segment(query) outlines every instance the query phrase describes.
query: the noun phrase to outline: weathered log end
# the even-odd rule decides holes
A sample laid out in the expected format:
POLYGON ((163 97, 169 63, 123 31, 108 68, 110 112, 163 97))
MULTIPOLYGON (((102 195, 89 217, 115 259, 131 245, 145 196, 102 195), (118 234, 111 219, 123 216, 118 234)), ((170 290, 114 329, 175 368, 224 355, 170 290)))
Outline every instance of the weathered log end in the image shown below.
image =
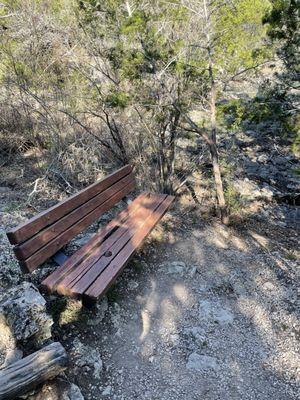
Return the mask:
POLYGON ((18 396, 26 393, 45 381, 56 376, 66 369, 68 361, 68 357, 66 352, 62 345, 58 342, 55 342, 32 354, 4 368, 0 369, 0 400, 9 399, 13 399, 18 396))

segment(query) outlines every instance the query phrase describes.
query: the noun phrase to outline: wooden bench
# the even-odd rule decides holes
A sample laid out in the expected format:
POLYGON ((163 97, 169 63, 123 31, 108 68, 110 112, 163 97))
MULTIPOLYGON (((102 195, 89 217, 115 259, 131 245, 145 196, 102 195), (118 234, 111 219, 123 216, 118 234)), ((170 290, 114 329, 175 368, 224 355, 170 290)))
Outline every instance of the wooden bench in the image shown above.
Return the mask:
POLYGON ((98 232, 81 248, 68 258, 59 250, 111 208, 126 197, 135 187, 135 182, 131 166, 127 165, 102 180, 95 183, 21 224, 7 233, 10 243, 14 245, 14 252, 21 265, 26 272, 31 272, 51 257, 57 262, 60 266, 42 282, 42 286, 49 292, 56 292, 63 295, 81 298, 86 305, 93 303, 110 287, 140 245, 172 204, 174 197, 162 194, 143 193, 136 198, 110 222, 98 232))

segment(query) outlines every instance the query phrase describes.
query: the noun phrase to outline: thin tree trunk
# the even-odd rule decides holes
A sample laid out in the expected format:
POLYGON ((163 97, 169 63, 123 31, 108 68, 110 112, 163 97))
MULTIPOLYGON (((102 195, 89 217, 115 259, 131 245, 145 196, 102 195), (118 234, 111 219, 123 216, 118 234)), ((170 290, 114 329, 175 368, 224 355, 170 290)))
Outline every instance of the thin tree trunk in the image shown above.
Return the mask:
POLYGON ((220 214, 222 223, 227 225, 229 221, 226 203, 224 195, 222 179, 219 164, 217 147, 215 143, 211 143, 210 145, 209 143, 209 148, 211 156, 212 161, 214 178, 217 197, 220 214))
POLYGON ((216 133, 217 129, 216 118, 216 85, 214 77, 214 73, 213 69, 214 63, 212 55, 211 40, 211 36, 209 28, 211 24, 210 15, 208 12, 207 1, 203 0, 204 12, 206 21, 207 29, 206 35, 207 41, 208 62, 208 66, 210 85, 210 116, 211 130, 209 139, 208 144, 211 156, 213 166, 213 170, 216 192, 219 210, 222 223, 228 224, 228 215, 224 193, 223 186, 222 178, 220 169, 218 151, 217 146, 216 133))
POLYGON ((176 146, 177 130, 180 117, 180 112, 175 107, 174 111, 174 115, 172 118, 170 129, 169 151, 168 163, 167 170, 168 170, 167 177, 167 181, 168 193, 173 195, 174 191, 172 178, 174 177, 175 166, 176 150, 176 146))
POLYGON ((227 208, 224 194, 222 178, 220 169, 218 152, 216 138, 216 129, 217 131, 216 122, 216 90, 214 81, 212 71, 210 71, 211 79, 211 88, 210 109, 211 131, 209 144, 209 150, 211 155, 216 192, 218 204, 220 212, 221 222, 227 225, 229 221, 228 216, 227 208))

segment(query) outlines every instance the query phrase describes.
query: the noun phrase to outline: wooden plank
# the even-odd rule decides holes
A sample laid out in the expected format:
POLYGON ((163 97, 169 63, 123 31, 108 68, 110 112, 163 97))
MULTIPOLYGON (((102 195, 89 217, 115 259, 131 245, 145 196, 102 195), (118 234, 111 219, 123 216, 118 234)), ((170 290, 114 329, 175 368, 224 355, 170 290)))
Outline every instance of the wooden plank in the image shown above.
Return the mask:
POLYGON ((20 360, 1 369, 0 370, 0 400, 9 399, 14 399, 18 396, 23 395, 45 381, 49 379, 53 378, 66 369, 68 360, 67 352, 59 342, 55 342, 36 352, 20 360))
POLYGON ((110 209, 112 203, 114 204, 121 200, 124 195, 128 193, 134 189, 135 185, 132 183, 126 186, 114 196, 98 207, 58 236, 43 247, 27 259, 21 262, 22 267, 31 272, 44 262, 46 260, 54 254, 66 244, 75 236, 84 230, 84 229, 97 220, 102 214, 110 209))
POLYGON ((143 193, 136 198, 132 203, 119 213, 117 217, 110 222, 99 232, 95 235, 82 247, 78 250, 69 258, 65 264, 58 268, 51 274, 42 282, 42 287, 50 292, 54 291, 57 284, 68 274, 88 257, 92 254, 96 247, 98 247, 104 240, 119 224, 124 222, 143 202, 149 195, 149 193, 143 193))
POLYGON ((83 296, 83 300, 85 304, 93 303, 99 297, 110 287, 117 278, 142 242, 149 234, 168 209, 174 200, 174 196, 168 196, 159 206, 145 222, 141 228, 135 233, 131 239, 123 248, 108 266, 95 281, 86 291, 83 296))
POLYGON ((85 262, 75 271, 66 277, 57 287, 57 292, 61 294, 72 296, 80 296, 89 287, 112 260, 131 238, 138 229, 160 204, 165 199, 166 195, 154 195, 149 199, 148 203, 138 209, 136 213, 132 214, 123 226, 108 239, 104 244, 102 251, 99 252, 98 260, 94 263, 87 266, 85 262))
MULTIPOLYGON (((134 178, 132 174, 129 174, 104 191, 94 197, 53 224, 47 227, 21 245, 14 248, 14 252, 18 260, 23 260, 29 257, 52 240, 90 212, 109 199, 124 187, 129 184, 134 182, 134 178)), ((115 204, 111 201, 111 207, 115 204)))
POLYGON ((129 165, 126 166, 116 171, 105 178, 91 185, 77 193, 60 202, 54 206, 42 212, 7 232, 7 236, 11 244, 18 244, 28 239, 47 226, 62 218, 66 214, 78 207, 88 200, 107 188, 116 182, 132 172, 132 167, 129 165))

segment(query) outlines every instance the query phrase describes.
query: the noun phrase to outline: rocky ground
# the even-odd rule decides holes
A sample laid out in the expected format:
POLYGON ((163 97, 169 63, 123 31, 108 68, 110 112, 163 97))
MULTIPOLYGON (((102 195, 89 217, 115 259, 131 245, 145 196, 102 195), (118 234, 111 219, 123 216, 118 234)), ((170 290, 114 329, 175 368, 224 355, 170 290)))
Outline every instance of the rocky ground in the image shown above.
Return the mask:
MULTIPOLYGON (((299 182, 294 172, 298 164, 287 148, 273 140, 262 144, 252 131, 233 137, 220 146, 232 146, 231 156, 234 163, 233 183, 247 210, 228 227, 221 226, 215 217, 209 216, 205 218, 201 208, 178 201, 118 280, 115 286, 94 310, 83 309, 80 302, 60 297, 41 295, 37 289, 42 277, 55 267, 51 262, 30 277, 22 275, 5 236, 6 229, 25 216, 21 207, 14 209, 8 205, 20 200, 17 193, 6 186, 0 189, 0 216, 1 220, 0 243, 0 292, 0 362, 7 364, 31 352, 52 340, 58 340, 64 345, 70 357, 70 366, 64 375, 25 397, 32 400, 69 399, 160 400, 169 399, 246 400, 254 399, 299 400, 300 378, 299 340, 300 334, 298 293, 299 281, 299 209, 296 205, 299 193, 299 182)), ((74 240, 67 250, 72 251, 89 237, 87 233, 74 240)))

